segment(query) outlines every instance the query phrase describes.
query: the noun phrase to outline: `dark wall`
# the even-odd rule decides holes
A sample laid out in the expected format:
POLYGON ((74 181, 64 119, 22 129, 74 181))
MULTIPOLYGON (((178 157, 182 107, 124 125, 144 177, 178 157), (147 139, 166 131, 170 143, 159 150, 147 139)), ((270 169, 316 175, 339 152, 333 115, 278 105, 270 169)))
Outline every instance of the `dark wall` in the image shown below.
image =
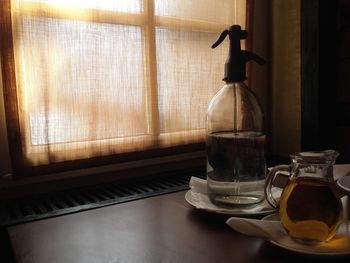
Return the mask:
POLYGON ((341 152, 343 161, 350 162, 350 0, 343 0, 339 2, 336 19, 337 25, 336 60, 337 69, 336 90, 335 104, 336 128, 335 140, 337 149, 341 152))
POLYGON ((311 150, 334 149, 340 152, 339 162, 350 162, 350 19, 350 0, 302 0, 301 11, 301 34, 302 64, 301 70, 302 88, 301 92, 302 114, 302 150, 311 150))

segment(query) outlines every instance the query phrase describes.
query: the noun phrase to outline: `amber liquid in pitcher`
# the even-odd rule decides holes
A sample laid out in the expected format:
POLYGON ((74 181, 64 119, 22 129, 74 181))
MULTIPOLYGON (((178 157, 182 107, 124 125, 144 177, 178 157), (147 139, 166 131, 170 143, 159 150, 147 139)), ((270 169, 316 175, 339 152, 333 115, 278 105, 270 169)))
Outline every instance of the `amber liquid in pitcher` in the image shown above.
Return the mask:
POLYGON ((280 201, 280 218, 282 224, 291 237, 300 241, 308 243, 314 243, 328 241, 334 236, 342 220, 342 205, 339 197, 337 196, 335 188, 335 183, 326 182, 319 179, 307 177, 296 177, 291 180, 283 190, 280 201))

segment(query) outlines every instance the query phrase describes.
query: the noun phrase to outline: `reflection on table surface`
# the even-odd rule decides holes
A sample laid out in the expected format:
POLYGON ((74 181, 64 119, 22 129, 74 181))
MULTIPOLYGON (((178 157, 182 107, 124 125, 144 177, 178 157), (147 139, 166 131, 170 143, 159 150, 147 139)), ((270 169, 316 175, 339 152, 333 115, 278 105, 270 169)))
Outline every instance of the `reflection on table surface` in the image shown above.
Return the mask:
POLYGON ((226 225, 227 216, 196 210, 185 201, 185 191, 168 194, 120 204, 30 223, 9 227, 8 232, 17 262, 23 263, 30 262, 42 263, 53 262, 85 262, 218 262, 294 262, 311 259, 320 261, 343 262, 350 259, 349 257, 330 257, 308 256, 288 251, 273 245, 260 238, 250 237, 237 233, 226 225))

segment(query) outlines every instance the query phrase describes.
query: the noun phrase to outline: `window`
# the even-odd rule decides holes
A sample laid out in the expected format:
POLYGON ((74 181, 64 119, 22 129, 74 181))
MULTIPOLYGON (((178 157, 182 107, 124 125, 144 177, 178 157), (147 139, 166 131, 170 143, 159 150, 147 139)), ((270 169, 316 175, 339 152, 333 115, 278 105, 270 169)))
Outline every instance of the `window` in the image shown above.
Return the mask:
POLYGON ((16 165, 24 167, 38 167, 79 160, 90 160, 104 157, 193 144, 203 142, 205 131, 205 112, 210 99, 222 84, 224 65, 228 50, 227 43, 211 51, 210 46, 224 29, 235 23, 245 26, 246 1, 240 0, 127 0, 6 0, 2 10, 2 33, 5 40, 2 49, 4 85, 8 128, 13 158, 17 159, 16 165))

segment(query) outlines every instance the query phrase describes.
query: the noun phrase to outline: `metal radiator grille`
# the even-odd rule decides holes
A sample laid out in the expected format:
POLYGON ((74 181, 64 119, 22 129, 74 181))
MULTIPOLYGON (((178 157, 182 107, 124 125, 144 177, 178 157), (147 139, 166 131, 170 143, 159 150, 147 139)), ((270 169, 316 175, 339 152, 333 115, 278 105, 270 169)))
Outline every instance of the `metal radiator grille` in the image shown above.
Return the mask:
POLYGON ((18 199, 3 201, 0 206, 0 221, 2 226, 8 226, 31 221, 92 209, 100 207, 129 201, 153 196, 188 189, 189 178, 193 175, 203 178, 203 173, 198 176, 198 170, 196 174, 189 172, 178 175, 172 175, 155 177, 150 179, 130 182, 111 182, 87 187, 71 189, 54 193, 18 199))

